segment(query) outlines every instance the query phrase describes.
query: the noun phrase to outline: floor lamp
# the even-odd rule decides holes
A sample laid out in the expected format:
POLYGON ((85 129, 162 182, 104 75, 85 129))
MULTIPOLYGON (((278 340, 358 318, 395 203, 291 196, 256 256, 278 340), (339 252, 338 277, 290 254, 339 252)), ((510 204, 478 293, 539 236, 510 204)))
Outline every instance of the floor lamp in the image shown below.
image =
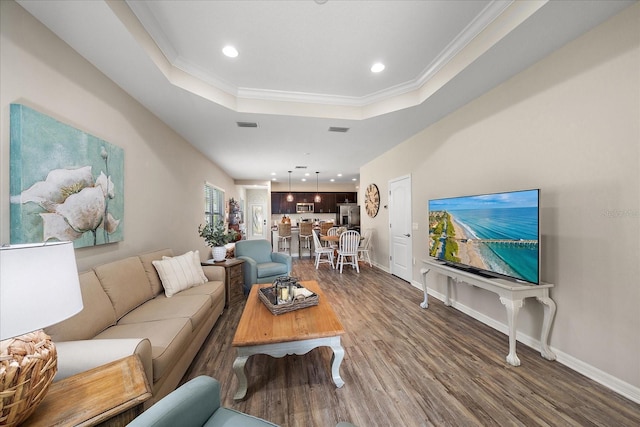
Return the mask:
POLYGON ((74 251, 72 242, 42 243, 6 246, 0 247, 0 425, 12 426, 20 424, 32 414, 43 399, 57 371, 57 355, 55 347, 49 336, 44 333, 42 328, 55 324, 81 311, 83 306, 74 251))

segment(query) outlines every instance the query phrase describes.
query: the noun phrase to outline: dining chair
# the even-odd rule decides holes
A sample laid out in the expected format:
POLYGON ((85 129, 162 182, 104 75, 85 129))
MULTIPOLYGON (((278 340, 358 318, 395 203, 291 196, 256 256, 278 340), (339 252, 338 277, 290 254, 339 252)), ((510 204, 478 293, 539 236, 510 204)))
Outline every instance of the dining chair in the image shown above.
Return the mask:
MULTIPOLYGON (((339 235, 338 231, 338 227, 332 227, 328 229, 326 233, 327 236, 337 236, 339 235)), ((339 245, 337 244, 329 241, 325 241, 325 246, 335 248, 339 245)))
POLYGON ((278 252, 283 251, 289 251, 289 254, 291 254, 291 223, 278 223, 278 252))
POLYGON ((303 249, 308 249, 310 258, 312 257, 312 245, 311 241, 312 237, 312 231, 313 225, 309 222, 303 222, 300 224, 299 237, 299 256, 302 257, 302 253, 303 249))
POLYGON ((351 230, 343 233, 340 236, 338 251, 338 255, 337 266, 340 265, 340 272, 342 275, 343 265, 351 265, 359 274, 358 253, 358 247, 360 243, 360 235, 357 231, 351 230))
POLYGON ((363 235, 363 239, 358 249, 358 258, 362 258, 364 260, 365 255, 370 266, 372 266, 370 255, 370 250, 371 240, 374 229, 368 228, 364 231, 363 235))
POLYGON ((332 268, 336 268, 334 266, 333 258, 334 252, 334 248, 322 246, 320 240, 316 231, 312 232, 314 242, 315 250, 315 255, 316 259, 315 264, 316 269, 318 269, 320 263, 330 263, 332 268), (327 256, 325 260, 322 260, 322 254, 327 256))

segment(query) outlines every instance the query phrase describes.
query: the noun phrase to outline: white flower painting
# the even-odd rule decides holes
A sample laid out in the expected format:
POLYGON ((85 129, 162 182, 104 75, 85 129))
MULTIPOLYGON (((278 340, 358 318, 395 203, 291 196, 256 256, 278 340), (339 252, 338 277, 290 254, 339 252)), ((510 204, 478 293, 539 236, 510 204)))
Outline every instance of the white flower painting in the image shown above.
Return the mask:
POLYGON ((52 240, 73 240, 75 247, 93 246, 122 240, 123 196, 123 150, 97 138, 62 123, 22 105, 11 104, 11 243, 28 243, 52 240))

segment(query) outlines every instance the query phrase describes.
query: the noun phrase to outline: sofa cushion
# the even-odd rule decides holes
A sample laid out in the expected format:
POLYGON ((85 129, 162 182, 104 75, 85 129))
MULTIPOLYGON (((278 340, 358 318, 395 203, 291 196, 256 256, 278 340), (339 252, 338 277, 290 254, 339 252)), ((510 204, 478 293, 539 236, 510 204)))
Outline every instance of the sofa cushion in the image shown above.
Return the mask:
POLYGON ((205 295, 210 297, 214 307, 218 302, 225 300, 225 284, 221 281, 211 281, 202 285, 196 286, 182 292, 177 296, 200 295, 205 295))
POLYGON ((183 354, 183 350, 188 347, 193 336, 190 320, 187 318, 176 318, 132 324, 118 324, 109 328, 96 336, 95 339, 138 338, 144 337, 149 339, 152 347, 153 383, 157 382, 160 379, 166 374, 170 372, 176 362, 183 354))
POLYGON ((161 259, 165 256, 170 257, 174 257, 172 249, 163 249, 141 254, 139 257, 142 263, 148 279, 154 296, 163 292, 164 290, 156 268, 153 266, 152 261, 161 259))
POLYGON ((153 297, 150 284, 139 257, 130 257, 93 268, 104 290, 109 297, 115 310, 118 319, 133 309, 153 297))
POLYGON ((118 324, 127 324, 154 321, 175 318, 189 318, 192 324, 192 330, 196 330, 205 320, 211 311, 213 304, 212 300, 206 295, 196 295, 184 296, 180 294, 174 298, 169 298, 162 294, 133 310, 119 320, 118 324))
POLYGON ((262 263, 257 265, 257 278, 272 276, 277 275, 286 275, 288 272, 288 268, 287 264, 278 263, 272 262, 262 263))
POLYGON ((174 257, 165 257, 161 260, 155 260, 151 262, 157 270, 167 297, 170 297, 177 293, 193 286, 205 283, 207 279, 200 265, 199 251, 191 251, 182 255, 174 257))
POLYGON ((110 326, 116 324, 116 314, 109 298, 102 287, 94 271, 79 273, 79 280, 81 289, 83 304, 83 309, 77 314, 72 317, 45 329, 45 332, 51 337, 54 342, 82 340, 90 339, 110 326))

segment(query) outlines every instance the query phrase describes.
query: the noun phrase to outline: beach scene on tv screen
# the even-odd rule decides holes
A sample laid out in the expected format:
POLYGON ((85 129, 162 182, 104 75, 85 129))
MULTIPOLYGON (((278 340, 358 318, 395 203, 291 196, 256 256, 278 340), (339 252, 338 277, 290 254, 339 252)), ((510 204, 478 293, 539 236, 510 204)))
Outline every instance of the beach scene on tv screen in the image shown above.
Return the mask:
POLYGON ((533 283, 539 283, 538 200, 538 189, 514 192, 429 200, 429 255, 442 260, 500 274, 533 283))

